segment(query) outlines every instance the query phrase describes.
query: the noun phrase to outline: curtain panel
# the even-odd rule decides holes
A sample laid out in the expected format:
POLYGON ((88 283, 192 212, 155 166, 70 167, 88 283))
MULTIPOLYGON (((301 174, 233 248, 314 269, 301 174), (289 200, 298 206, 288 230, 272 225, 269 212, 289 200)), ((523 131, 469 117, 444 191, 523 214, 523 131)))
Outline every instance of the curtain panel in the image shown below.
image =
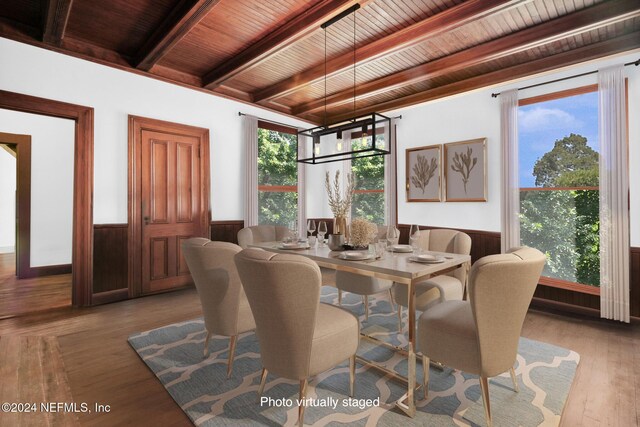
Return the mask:
POLYGON ((255 116, 245 115, 242 118, 242 134, 245 150, 245 183, 244 218, 244 226, 247 227, 258 225, 258 120, 255 116))
POLYGON ((630 322, 629 305, 630 301, 629 278, 629 221, 628 198, 629 185, 627 149, 626 95, 623 64, 599 70, 598 74, 599 110, 600 167, 600 260, 601 318, 630 322))
MULTIPOLYGON (((298 197, 297 201, 298 213, 298 229, 300 238, 306 238, 307 232, 307 220, 306 197, 306 170, 307 164, 303 162, 299 162, 297 165, 297 191, 298 197)), ((298 153, 298 158, 302 159, 306 158, 306 149, 308 142, 308 137, 298 135, 297 147, 298 153)))
POLYGON ((501 124, 501 161, 502 167, 501 180, 501 251, 505 253, 521 245, 520 238, 520 205, 518 163, 518 91, 516 89, 502 92, 500 96, 501 124))

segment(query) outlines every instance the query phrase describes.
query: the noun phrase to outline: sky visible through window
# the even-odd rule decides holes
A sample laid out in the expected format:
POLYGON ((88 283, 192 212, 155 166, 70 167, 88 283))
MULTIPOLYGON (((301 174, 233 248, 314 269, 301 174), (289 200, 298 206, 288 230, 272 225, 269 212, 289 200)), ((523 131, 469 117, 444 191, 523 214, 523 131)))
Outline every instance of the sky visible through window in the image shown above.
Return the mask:
POLYGON ((555 141, 575 133, 587 138, 587 145, 599 153, 598 130, 598 92, 588 93, 519 107, 518 125, 519 129, 519 156, 520 188, 535 187, 535 178, 532 172, 535 162, 553 148, 555 141))

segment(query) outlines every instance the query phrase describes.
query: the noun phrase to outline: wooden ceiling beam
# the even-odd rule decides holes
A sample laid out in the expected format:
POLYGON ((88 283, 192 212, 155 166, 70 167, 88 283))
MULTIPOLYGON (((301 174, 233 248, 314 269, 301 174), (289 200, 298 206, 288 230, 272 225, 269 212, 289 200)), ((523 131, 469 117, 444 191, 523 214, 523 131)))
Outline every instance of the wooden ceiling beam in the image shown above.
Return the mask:
MULTIPOLYGON (((614 24, 640 15, 640 3, 636 0, 616 0, 612 2, 602 3, 508 35, 488 42, 369 82, 357 86, 356 101, 409 85, 428 80, 467 68, 521 52, 575 35, 614 24)), ((322 109, 350 103, 354 97, 353 88, 327 96, 327 100, 320 99, 301 104, 293 108, 293 114, 303 114, 322 109)))
POLYGON ((183 0, 177 5, 152 35, 139 50, 136 56, 134 66, 141 70, 148 71, 181 40, 217 5, 220 0, 183 0))
MULTIPOLYGON (((375 112, 385 112, 458 94, 532 76, 536 74, 557 70, 561 68, 640 48, 640 30, 618 37, 529 62, 509 67, 467 79, 448 84, 407 96, 358 109, 355 115, 363 115, 375 112)), ((329 116, 332 123, 353 117, 353 113, 329 116)))
MULTIPOLYGON (((234 56, 206 74, 203 78, 204 86, 209 89, 213 89, 238 74, 246 71, 258 65, 274 54, 309 35, 319 28, 321 24, 353 6, 358 3, 358 0, 322 0, 303 13, 295 17, 240 53, 234 56)), ((360 1, 361 5, 366 2, 360 1)))
POLYGON ((44 42, 59 46, 64 36, 70 13, 73 2, 73 0, 48 0, 44 9, 42 39, 44 42))
MULTIPOLYGON (((371 61, 385 57, 410 47, 425 40, 460 26, 502 11, 519 4, 525 3, 531 0, 469 0, 464 2, 366 45, 357 49, 355 63, 359 66, 371 61)), ((263 102, 287 95, 306 86, 317 82, 325 77, 325 63, 323 62, 282 81, 254 93, 254 102, 263 102)), ((326 72, 327 78, 352 68, 354 64, 353 52, 347 52, 326 62, 326 72)))

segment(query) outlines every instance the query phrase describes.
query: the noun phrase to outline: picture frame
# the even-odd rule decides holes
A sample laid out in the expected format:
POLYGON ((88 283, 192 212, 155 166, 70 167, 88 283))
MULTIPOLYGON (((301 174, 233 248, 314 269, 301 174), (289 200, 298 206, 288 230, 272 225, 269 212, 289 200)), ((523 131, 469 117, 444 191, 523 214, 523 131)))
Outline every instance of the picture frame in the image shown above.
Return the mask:
POLYGON ((407 202, 440 202, 442 199, 442 170, 441 145, 424 146, 406 149, 406 194, 407 202))
POLYGON ((472 139, 444 144, 444 156, 445 202, 487 202, 487 163, 486 148, 487 138, 472 139))

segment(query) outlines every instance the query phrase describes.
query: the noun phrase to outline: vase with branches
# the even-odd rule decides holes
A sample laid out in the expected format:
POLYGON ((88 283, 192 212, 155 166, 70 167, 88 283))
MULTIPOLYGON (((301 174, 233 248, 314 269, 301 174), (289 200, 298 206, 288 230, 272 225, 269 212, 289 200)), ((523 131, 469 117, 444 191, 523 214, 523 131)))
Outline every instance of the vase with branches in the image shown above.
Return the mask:
POLYGON ((413 166, 412 170, 414 174, 411 178, 411 181, 414 186, 421 189, 423 194, 424 194, 428 185, 430 181, 433 177, 436 171, 437 167, 437 162, 436 158, 431 158, 430 163, 425 156, 417 155, 417 163, 413 166))
POLYGON ((333 181, 331 181, 329 171, 326 172, 325 179, 325 187, 327 192, 328 202, 330 208, 334 216, 334 234, 343 234, 348 239, 347 233, 346 219, 350 211, 353 200, 353 196, 356 183, 352 173, 347 175, 347 184, 345 190, 341 192, 340 177, 339 169, 335 174, 333 181))
POLYGON ((464 187, 465 195, 467 192, 467 184, 469 180, 470 174, 473 169, 477 163, 478 157, 472 157, 473 150, 469 147, 467 147, 466 153, 462 152, 456 152, 453 158, 453 163, 451 166, 452 170, 461 174, 464 187))

